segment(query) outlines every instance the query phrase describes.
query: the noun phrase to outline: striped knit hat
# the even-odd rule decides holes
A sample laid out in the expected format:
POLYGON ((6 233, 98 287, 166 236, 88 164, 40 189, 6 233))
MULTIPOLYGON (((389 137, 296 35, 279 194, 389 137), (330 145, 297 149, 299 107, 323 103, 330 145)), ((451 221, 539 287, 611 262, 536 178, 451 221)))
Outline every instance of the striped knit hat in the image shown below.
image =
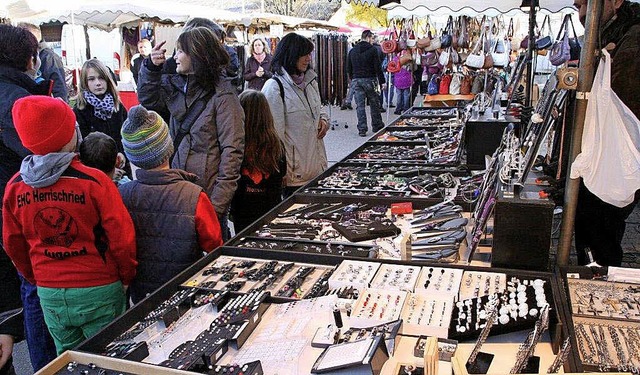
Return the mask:
POLYGON ((132 164, 143 169, 152 169, 161 165, 171 157, 174 151, 172 140, 169 134, 168 126, 161 117, 155 111, 147 111, 143 106, 139 105, 133 107, 129 110, 128 117, 123 123, 121 131, 123 148, 127 157, 132 164))

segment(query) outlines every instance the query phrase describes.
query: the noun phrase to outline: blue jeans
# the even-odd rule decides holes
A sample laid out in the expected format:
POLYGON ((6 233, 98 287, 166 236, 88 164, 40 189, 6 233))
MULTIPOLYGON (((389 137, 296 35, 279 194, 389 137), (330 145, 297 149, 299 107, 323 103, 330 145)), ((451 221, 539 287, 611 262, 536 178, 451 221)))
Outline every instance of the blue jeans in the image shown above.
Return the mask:
POLYGON ((396 88, 397 94, 397 101, 396 112, 399 113, 403 112, 411 107, 410 102, 410 88, 402 89, 396 88))
POLYGON ((382 90, 380 98, 381 99, 381 103, 385 103, 385 102, 389 105, 393 104, 394 95, 395 91, 393 83, 393 75, 386 74, 385 77, 387 80, 387 89, 383 90, 382 90), (391 89, 389 94, 389 85, 391 89))
POLYGON ((37 287, 29 282, 20 275, 21 283, 21 297, 23 304, 23 310, 25 331, 25 335, 29 351, 30 358, 34 372, 36 372, 53 360, 57 356, 54 342, 45 323, 43 312, 37 292, 37 287))
POLYGON ((353 85, 353 81, 354 80, 350 81, 348 86, 347 95, 345 99, 344 105, 351 105, 352 101, 353 101, 354 93, 353 85))
POLYGON ((357 127, 359 132, 366 132, 368 128, 367 125, 366 107, 365 100, 369 101, 372 124, 372 129, 375 133, 384 126, 380 112, 381 108, 380 97, 378 82, 376 78, 354 78, 352 81, 356 101, 358 122, 357 127))

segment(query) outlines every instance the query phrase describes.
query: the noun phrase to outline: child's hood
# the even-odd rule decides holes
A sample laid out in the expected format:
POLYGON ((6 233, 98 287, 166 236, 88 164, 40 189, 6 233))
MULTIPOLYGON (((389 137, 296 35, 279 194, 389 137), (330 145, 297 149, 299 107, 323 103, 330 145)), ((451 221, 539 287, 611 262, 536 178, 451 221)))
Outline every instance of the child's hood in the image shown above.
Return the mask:
POLYGON ((36 188, 41 188, 53 185, 58 181, 60 177, 68 167, 76 155, 74 152, 65 152, 63 153, 51 153, 44 155, 29 155, 22 162, 20 170, 20 174, 24 182, 31 187, 36 188))

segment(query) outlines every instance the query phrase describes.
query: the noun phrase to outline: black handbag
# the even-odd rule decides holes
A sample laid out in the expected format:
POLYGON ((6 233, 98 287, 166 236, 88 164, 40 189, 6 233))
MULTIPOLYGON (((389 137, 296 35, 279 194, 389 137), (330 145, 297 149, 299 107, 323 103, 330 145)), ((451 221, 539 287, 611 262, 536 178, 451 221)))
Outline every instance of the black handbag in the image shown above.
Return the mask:
POLYGON ((574 23, 573 23, 571 15, 567 15, 569 23, 570 22, 573 33, 573 37, 569 38, 570 60, 571 61, 579 60, 580 59, 581 49, 581 45, 578 37, 575 30, 574 23))
POLYGON ((548 27, 548 35, 537 40, 536 41, 535 46, 537 50, 541 50, 548 49, 552 44, 553 43, 551 26, 550 24, 549 15, 545 16, 545 17, 541 26, 541 32, 544 32, 544 28, 545 24, 546 23, 548 27))

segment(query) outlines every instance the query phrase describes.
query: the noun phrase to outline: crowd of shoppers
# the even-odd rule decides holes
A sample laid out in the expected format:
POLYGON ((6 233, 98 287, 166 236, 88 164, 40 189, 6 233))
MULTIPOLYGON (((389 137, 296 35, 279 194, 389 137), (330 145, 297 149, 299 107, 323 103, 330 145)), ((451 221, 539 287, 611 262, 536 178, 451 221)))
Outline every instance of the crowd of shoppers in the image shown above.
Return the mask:
MULTIPOLYGON (((322 111, 317 75, 310 66, 314 43, 296 32, 285 35, 272 56, 264 39, 253 39, 243 74, 249 88, 238 96, 235 81, 240 74, 237 53, 224 43, 225 31, 211 20, 196 18, 187 23, 177 39, 175 52, 168 60, 164 42, 139 41, 140 56, 132 64, 141 105, 126 111, 119 99, 115 83, 107 67, 95 58, 87 61, 80 72, 79 91, 73 110, 68 104, 64 73, 56 54, 46 45, 37 26, 24 23, 18 27, 0 24, 0 192, 2 199, 2 242, 4 251, 0 252, 0 313, 24 310, 0 326, 0 375, 12 373, 11 353, 14 342, 26 337, 32 364, 36 371, 62 352, 79 344, 123 313, 129 300, 135 304, 229 238, 229 215, 238 233, 327 168, 324 138, 329 127, 327 114, 322 111)), ((387 83, 383 73, 384 58, 371 31, 366 30, 346 58, 351 93, 356 99, 359 136, 366 136, 368 129, 365 107, 369 104, 374 133, 383 127, 381 90, 394 83, 397 93, 397 114, 410 106, 411 67, 405 66, 387 83)), ((618 209, 598 200, 582 185, 576 221, 576 245, 581 263, 581 249, 590 248, 601 264, 619 265, 623 254, 620 245, 625 220, 635 205, 618 209)), ((612 87, 638 116, 638 101, 633 86, 622 73, 639 69, 633 63, 640 26, 640 6, 621 0, 604 2, 602 46, 614 42, 612 87)), ((587 1, 576 0, 583 21, 587 1)))

